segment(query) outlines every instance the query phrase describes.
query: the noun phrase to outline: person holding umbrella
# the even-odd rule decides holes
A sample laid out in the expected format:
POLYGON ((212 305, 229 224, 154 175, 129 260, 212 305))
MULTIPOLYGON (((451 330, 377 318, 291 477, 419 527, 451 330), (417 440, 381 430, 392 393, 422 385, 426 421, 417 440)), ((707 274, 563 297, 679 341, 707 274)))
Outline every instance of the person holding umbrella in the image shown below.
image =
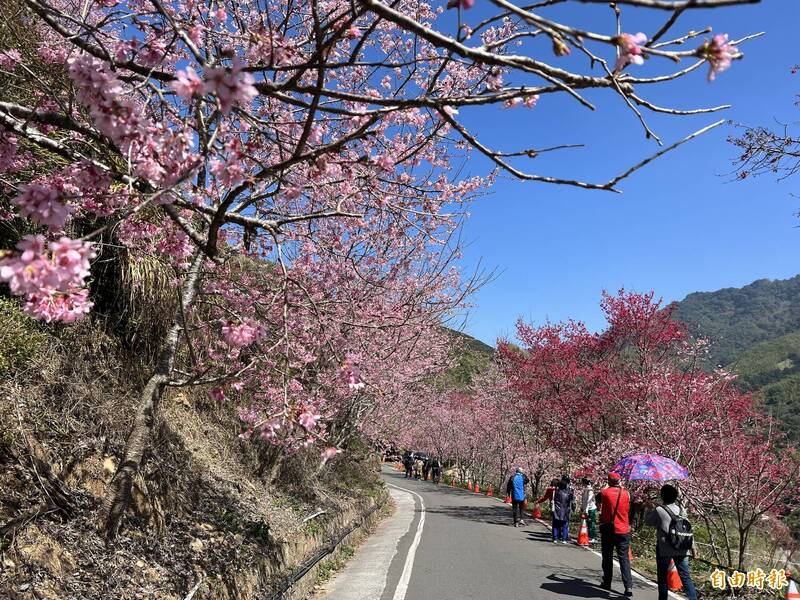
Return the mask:
POLYGON ((621 487, 621 478, 618 472, 611 471, 607 477, 608 486, 601 491, 600 496, 601 501, 600 524, 601 546, 603 576, 601 588, 610 591, 613 574, 613 553, 616 548, 625 597, 633 597, 633 588, 630 562, 629 557, 630 537, 629 514, 631 503, 630 493, 621 487))
MULTIPOLYGON (((666 531, 664 543, 660 532, 657 544, 657 557, 659 592, 659 600, 666 600, 668 594, 667 585, 667 572, 670 560, 674 560, 680 576, 690 600, 696 600, 695 589, 689 577, 688 565, 686 561, 687 547, 691 545, 691 526, 680 516, 680 511, 674 503, 677 498, 677 488, 665 484, 662 488, 662 499, 666 505, 647 515, 646 522, 666 531), (662 523, 662 511, 666 518, 666 524, 662 523)), ((609 589, 612 562, 611 555, 613 547, 608 550, 608 560, 606 556, 606 542, 602 523, 606 522, 603 516, 607 509, 606 493, 612 488, 611 474, 616 475, 618 482, 620 472, 629 480, 664 481, 684 479, 688 478, 688 470, 673 460, 662 456, 646 453, 639 453, 624 458, 615 465, 613 471, 609 475, 609 488, 603 491, 601 518, 601 535, 603 551, 604 582, 609 584, 605 589, 609 589)), ((633 594, 630 588, 630 565, 627 555, 630 540, 626 538, 617 550, 627 597, 633 594), (626 556, 623 562, 623 551, 626 556), (628 581, 625 574, 626 569, 628 581)), ((628 493, 624 514, 625 524, 629 533, 627 522, 630 498, 628 493)))

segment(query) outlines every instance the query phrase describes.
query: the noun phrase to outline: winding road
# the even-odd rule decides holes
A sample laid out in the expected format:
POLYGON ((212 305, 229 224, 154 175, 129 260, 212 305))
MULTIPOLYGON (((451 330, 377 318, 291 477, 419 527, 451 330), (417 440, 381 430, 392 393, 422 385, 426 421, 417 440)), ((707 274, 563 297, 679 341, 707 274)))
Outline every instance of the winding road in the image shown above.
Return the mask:
MULTIPOLYGON (((500 598, 510 600, 593 598, 613 600, 622 599, 622 587, 616 566, 611 593, 598 588, 601 575, 599 554, 573 545, 552 544, 548 528, 528 518, 524 527, 511 527, 511 508, 496 499, 433 483, 404 479, 403 474, 385 466, 382 475, 397 506, 395 513, 379 525, 375 532, 357 551, 346 567, 325 585, 322 596, 326 600, 455 600, 500 598)), ((634 597, 638 600, 658 600, 654 584, 634 575, 634 597)))

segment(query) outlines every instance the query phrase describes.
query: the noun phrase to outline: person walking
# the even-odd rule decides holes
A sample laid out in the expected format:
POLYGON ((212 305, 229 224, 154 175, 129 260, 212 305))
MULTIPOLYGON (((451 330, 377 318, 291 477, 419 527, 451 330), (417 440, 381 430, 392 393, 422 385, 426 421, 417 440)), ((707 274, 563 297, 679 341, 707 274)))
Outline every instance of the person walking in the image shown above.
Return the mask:
POLYGON ((569 522, 572 509, 574 502, 574 495, 566 480, 562 478, 557 484, 557 488, 553 495, 552 505, 553 525, 552 534, 554 543, 559 543, 567 544, 569 541, 569 522))
POLYGON ((439 484, 441 479, 441 462, 438 457, 431 457, 431 478, 434 483, 439 484))
POLYGON ((677 502, 679 494, 678 489, 672 485, 666 484, 659 490, 662 504, 649 512, 645 518, 645 524, 655 527, 657 532, 656 553, 656 558, 658 589, 659 600, 668 600, 668 573, 671 561, 674 563, 688 600, 697 600, 696 590, 690 575, 688 561, 688 555, 694 557, 694 547, 691 526, 686 518, 685 510, 677 502))
POLYGON ((588 527, 589 541, 593 544, 597 542, 597 511, 595 493, 591 482, 588 478, 584 477, 581 481, 583 488, 581 494, 581 509, 582 518, 586 518, 588 527))
POLYGON ((432 465, 430 455, 424 459, 423 463, 422 472, 422 477, 423 481, 427 481, 429 477, 429 474, 431 470, 431 465, 432 465))
POLYGON ((524 526, 525 524, 522 518, 523 506, 525 499, 525 486, 529 483, 529 479, 523 472, 521 467, 517 467, 515 473, 508 481, 506 488, 506 495, 511 496, 512 502, 512 511, 513 523, 515 527, 524 526))
POLYGON ((403 459, 403 465, 405 469, 405 478, 413 478, 413 470, 414 460, 413 453, 406 453, 403 459))
POLYGON ((424 464, 421 458, 417 456, 414 463, 414 479, 420 479, 422 475, 422 472, 424 464))
POLYGON ((631 503, 631 498, 629 492, 621 487, 620 477, 618 473, 610 472, 607 477, 608 486, 601 491, 600 528, 603 576, 601 587, 606 590, 610 590, 613 573, 613 555, 615 548, 619 562, 621 575, 624 586, 624 596, 629 597, 633 596, 633 589, 630 562, 629 558, 630 536, 629 515, 631 503))

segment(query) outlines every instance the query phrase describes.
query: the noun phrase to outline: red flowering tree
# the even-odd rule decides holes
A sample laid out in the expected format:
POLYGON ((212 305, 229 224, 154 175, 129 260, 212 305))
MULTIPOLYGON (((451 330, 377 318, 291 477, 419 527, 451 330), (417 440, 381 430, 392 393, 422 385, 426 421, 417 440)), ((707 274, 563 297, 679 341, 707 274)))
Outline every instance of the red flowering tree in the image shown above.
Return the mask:
POLYGON ((600 474, 608 471, 619 458, 635 452, 654 452, 674 459, 688 467, 691 476, 684 486, 689 503, 711 532, 711 551, 716 562, 742 568, 753 529, 765 514, 779 515, 796 503, 800 472, 800 459, 795 449, 786 448, 771 419, 759 411, 751 396, 742 394, 730 385, 733 376, 720 370, 710 374, 699 367, 706 346, 703 340, 691 340, 682 325, 672 319, 671 309, 653 300, 653 294, 633 294, 622 291, 616 296, 604 295, 601 304, 609 324, 605 330, 591 334, 583 324, 572 322, 535 328, 519 322, 518 333, 522 349, 501 341, 499 347, 509 382, 519 395, 522 410, 535 419, 535 426, 546 438, 547 444, 577 467, 600 474))

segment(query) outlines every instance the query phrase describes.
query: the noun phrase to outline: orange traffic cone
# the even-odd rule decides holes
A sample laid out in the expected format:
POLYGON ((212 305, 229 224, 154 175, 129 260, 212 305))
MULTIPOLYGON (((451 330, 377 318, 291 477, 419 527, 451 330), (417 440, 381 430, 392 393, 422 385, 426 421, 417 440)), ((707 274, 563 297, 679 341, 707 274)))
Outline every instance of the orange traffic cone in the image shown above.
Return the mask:
POLYGON ((667 583, 669 590, 673 591, 677 591, 682 589, 682 583, 673 560, 671 560, 670 563, 667 576, 667 583))
POLYGON ((473 490, 476 493, 480 493, 480 486, 477 484, 475 484, 473 490))
POLYGON ((793 579, 789 579, 789 583, 787 592, 786 597, 787 600, 800 600, 800 592, 797 585, 793 579))
POLYGON ((632 551, 632 549, 629 545, 629 550, 628 557, 631 562, 635 559, 634 558, 632 551))
POLYGON ((467 490, 469 491, 473 491, 473 485, 471 480, 468 480, 467 485, 467 490))
POLYGON ((512 502, 511 496, 509 495, 508 494, 505 498, 504 502, 507 504, 511 504, 512 502))
POLYGON ((590 546, 588 531, 587 523, 585 518, 582 518, 578 537, 577 544, 581 546, 590 546))
POLYGON ((524 499, 523 501, 522 508, 523 510, 527 510, 528 506, 527 501, 527 499, 524 499))
POLYGON ((490 484, 488 489, 486 493, 487 497, 493 497, 493 488, 491 484, 490 484))
POLYGON ((537 519, 541 519, 542 517, 541 509, 540 508, 537 503, 531 512, 533 518, 537 519))

